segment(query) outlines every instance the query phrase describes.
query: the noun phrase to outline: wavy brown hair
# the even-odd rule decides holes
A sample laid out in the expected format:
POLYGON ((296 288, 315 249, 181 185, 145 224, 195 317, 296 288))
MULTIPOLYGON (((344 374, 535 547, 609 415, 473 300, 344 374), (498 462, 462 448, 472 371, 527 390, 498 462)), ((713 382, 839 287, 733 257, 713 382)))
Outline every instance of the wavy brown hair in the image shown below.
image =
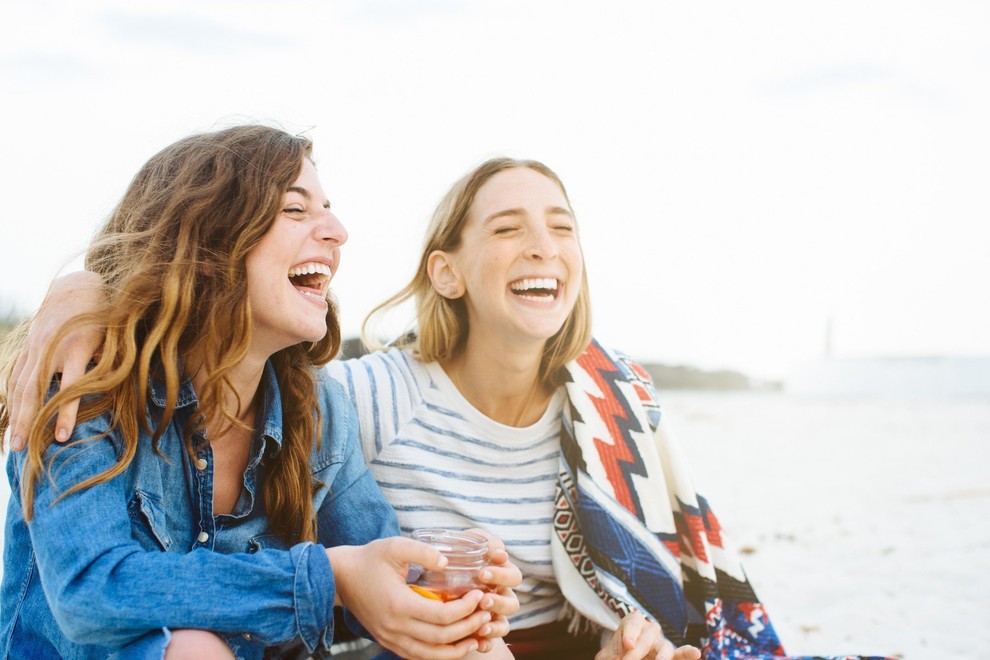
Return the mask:
MULTIPOLYGON (((246 257, 273 224, 288 189, 301 172, 304 160, 311 157, 311 141, 267 126, 248 125, 187 137, 163 149, 142 167, 86 252, 86 268, 103 276, 110 305, 99 320, 86 314, 65 325, 46 350, 45 364, 50 363, 57 342, 81 323, 98 322, 107 328, 105 343, 90 370, 76 383, 53 395, 42 407, 29 432, 23 491, 26 519, 31 517, 34 486, 44 471, 43 456, 53 441, 53 420, 60 405, 82 396, 79 422, 105 414, 110 420, 110 430, 122 437, 124 450, 114 467, 69 489, 64 495, 109 480, 124 471, 136 455, 142 432, 150 436, 154 450, 173 416, 181 381, 180 365, 186 356, 196 355, 208 377, 198 393, 202 417, 240 426, 237 413, 254 402, 225 403, 234 395, 229 375, 246 354, 251 340, 251 307, 245 295, 246 257), (149 377, 162 382, 167 396, 163 414, 150 425, 144 411, 149 410, 149 377)), ((335 304, 330 303, 327 314, 328 333, 320 342, 300 344, 281 350, 271 357, 280 387, 283 410, 283 445, 269 463, 263 490, 265 508, 273 531, 287 541, 316 540, 310 455, 320 424, 314 369, 332 359, 341 345, 335 304)), ((193 455, 192 428, 185 429, 185 449, 193 455)), ((5 400, 0 434, 8 423, 5 400)))
MULTIPOLYGON (((377 346, 370 336, 369 329, 377 319, 412 299, 415 303, 417 318, 417 331, 401 337, 390 345, 414 347, 417 357, 424 361, 453 360, 463 349, 469 332, 467 311, 463 298, 450 299, 436 293, 428 274, 429 255, 436 250, 454 251, 460 246, 462 233, 471 207, 478 192, 487 181, 500 172, 515 168, 528 168, 550 179, 559 186, 570 208, 570 201, 562 181, 550 168, 538 161, 500 157, 485 161, 456 182, 440 202, 428 227, 419 265, 413 278, 405 287, 370 312, 362 327, 362 335, 369 346, 377 346)), ((583 352, 591 339, 591 316, 590 293, 585 269, 582 269, 582 278, 575 306, 559 331, 545 343, 539 374, 543 383, 552 386, 560 384, 564 366, 583 352)))

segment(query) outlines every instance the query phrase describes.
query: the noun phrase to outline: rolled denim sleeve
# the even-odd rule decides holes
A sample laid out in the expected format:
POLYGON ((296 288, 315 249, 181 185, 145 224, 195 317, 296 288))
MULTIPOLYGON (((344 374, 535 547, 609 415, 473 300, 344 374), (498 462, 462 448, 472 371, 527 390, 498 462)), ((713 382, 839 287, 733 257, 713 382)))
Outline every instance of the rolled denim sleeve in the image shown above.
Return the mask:
MULTIPOLYGON (((147 551, 131 537, 127 484, 121 476, 64 496, 69 488, 105 471, 117 461, 117 447, 106 438, 49 447, 44 463, 52 468, 38 479, 35 491, 34 518, 27 524, 44 591, 59 626, 72 641, 122 647, 155 629, 195 628, 230 634, 247 633, 268 646, 301 637, 310 649, 316 648, 331 625, 335 582, 323 547, 306 542, 285 550, 261 550, 255 553, 223 554, 199 548, 187 553, 147 551)), ((22 475, 25 452, 12 453, 8 460, 17 461, 16 474, 22 475)), ((95 429, 83 427, 77 437, 91 436, 95 429)))
POLYGON ((305 552, 299 553, 299 560, 297 565, 295 595, 298 620, 298 633, 310 652, 314 651, 320 643, 333 637, 333 609, 335 597, 335 582, 326 553, 320 545, 304 544, 305 552))

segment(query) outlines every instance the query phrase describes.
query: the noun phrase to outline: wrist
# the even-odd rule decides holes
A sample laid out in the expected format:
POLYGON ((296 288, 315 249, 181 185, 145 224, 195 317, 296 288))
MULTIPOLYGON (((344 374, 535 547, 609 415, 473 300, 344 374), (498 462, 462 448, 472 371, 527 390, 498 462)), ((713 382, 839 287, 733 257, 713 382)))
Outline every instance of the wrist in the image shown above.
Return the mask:
POLYGON ((355 552, 356 546, 338 546, 324 549, 332 571, 335 585, 334 606, 346 607, 350 599, 348 595, 349 577, 354 572, 351 567, 356 556, 355 552))

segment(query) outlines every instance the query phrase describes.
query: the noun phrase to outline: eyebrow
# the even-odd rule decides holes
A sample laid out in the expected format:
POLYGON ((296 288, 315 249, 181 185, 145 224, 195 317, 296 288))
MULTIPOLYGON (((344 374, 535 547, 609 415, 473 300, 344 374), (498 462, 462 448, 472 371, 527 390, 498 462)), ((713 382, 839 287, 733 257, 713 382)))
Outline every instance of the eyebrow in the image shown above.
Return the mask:
POLYGON ((300 194, 304 196, 307 200, 311 199, 311 195, 308 190, 302 187, 298 186, 290 186, 286 192, 295 192, 300 194))
MULTIPOLYGON (((525 215, 525 211, 521 208, 513 208, 494 212, 485 218, 482 223, 483 226, 496 219, 503 217, 517 217, 525 215)), ((563 207, 556 206, 545 209, 545 213, 552 215, 564 215, 573 218, 573 214, 570 210, 563 207)))

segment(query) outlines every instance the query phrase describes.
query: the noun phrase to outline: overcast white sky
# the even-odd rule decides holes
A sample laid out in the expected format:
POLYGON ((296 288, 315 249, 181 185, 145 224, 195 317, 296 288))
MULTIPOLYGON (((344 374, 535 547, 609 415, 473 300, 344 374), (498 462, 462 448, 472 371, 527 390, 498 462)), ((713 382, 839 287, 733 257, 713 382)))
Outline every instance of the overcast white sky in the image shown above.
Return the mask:
POLYGON ((990 4, 979 1, 731 2, 468 0, 269 1, 211 0, 152 2, 0 0, 0 105, 5 130, 0 135, 0 309, 33 310, 66 255, 82 249, 140 165, 161 147, 189 133, 248 119, 271 121, 314 137, 323 184, 351 234, 336 283, 346 333, 355 334, 366 311, 401 286, 411 274, 427 219, 439 198, 463 171, 498 153, 541 159, 562 175, 578 215, 592 287, 597 335, 641 359, 743 369, 755 375, 782 376, 795 364, 821 356, 827 319, 833 318, 836 355, 990 354, 990 263, 986 228, 990 217, 990 4))

